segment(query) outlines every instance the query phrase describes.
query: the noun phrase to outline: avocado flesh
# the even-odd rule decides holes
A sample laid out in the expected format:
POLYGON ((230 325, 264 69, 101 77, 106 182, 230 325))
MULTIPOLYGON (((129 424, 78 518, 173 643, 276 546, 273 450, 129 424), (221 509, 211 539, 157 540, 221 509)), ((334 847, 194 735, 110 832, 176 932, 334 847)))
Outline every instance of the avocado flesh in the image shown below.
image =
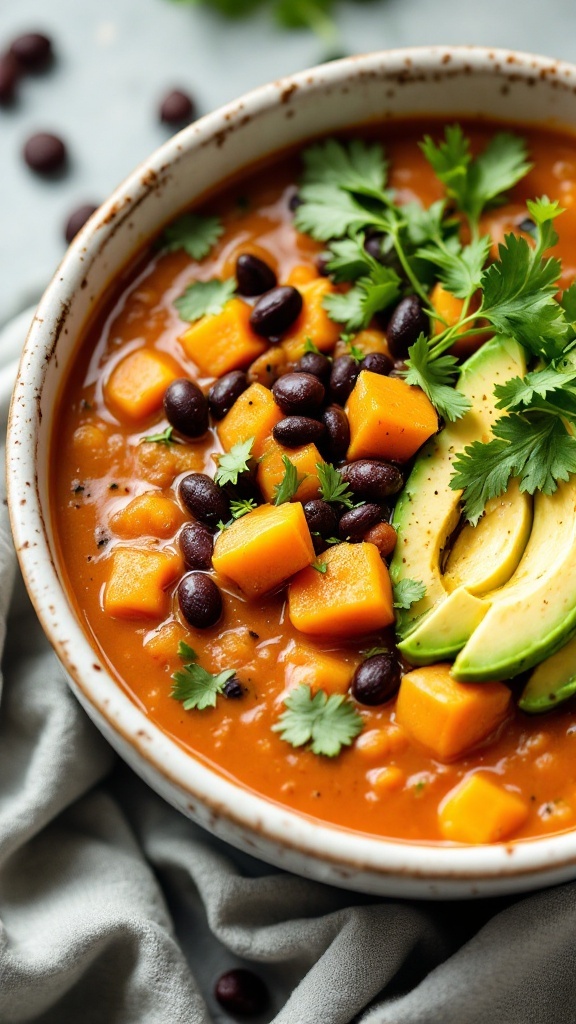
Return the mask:
POLYGON ((576 479, 561 484, 553 495, 537 493, 534 500, 533 528, 525 552, 514 574, 506 584, 489 595, 491 607, 456 659, 452 671, 454 678, 460 681, 479 681, 510 678, 535 665, 559 650, 576 628, 576 479))
POLYGON ((426 665, 441 661, 452 660, 465 644, 485 615, 490 607, 489 603, 473 595, 464 587, 459 587, 442 599, 438 603, 400 644, 399 648, 407 660, 414 665, 426 665))
MULTIPOLYGON (((398 541, 390 569, 391 580, 395 584, 405 578, 421 580, 426 587, 426 595, 400 614, 397 629, 403 640, 399 647, 410 660, 414 655, 411 632, 423 626, 423 618, 448 597, 448 591, 442 573, 442 552, 460 519, 460 492, 450 488, 453 460, 468 445, 477 440, 489 440, 492 424, 501 414, 495 407, 494 386, 526 372, 525 354, 520 345, 508 338, 497 336, 488 342, 463 365, 457 389, 469 398, 473 408, 455 423, 449 424, 423 448, 396 506, 393 523, 398 533, 398 541)), ((432 637, 426 640, 427 661, 438 660, 446 649, 455 654, 469 636, 460 632, 458 604, 457 599, 452 606, 454 630, 458 633, 453 642, 448 639, 449 621, 442 625, 443 638, 437 650, 432 637)), ((517 561, 512 557, 500 570, 501 582, 513 572, 517 561)), ((530 501, 521 495, 520 499, 526 506, 520 518, 523 522, 530 519, 530 501)), ((480 620, 473 615, 468 621, 469 630, 480 620)), ((415 636, 417 652, 423 653, 415 636)), ((472 603, 462 596, 467 608, 472 603)), ((487 589, 496 584, 488 582, 487 589)), ((490 572, 498 573, 495 566, 490 572)), ((478 579, 473 586, 478 588, 478 579)))
POLYGON ((539 664, 532 673, 522 693, 518 705, 525 713, 536 714, 551 710, 576 693, 576 635, 557 652, 539 664))

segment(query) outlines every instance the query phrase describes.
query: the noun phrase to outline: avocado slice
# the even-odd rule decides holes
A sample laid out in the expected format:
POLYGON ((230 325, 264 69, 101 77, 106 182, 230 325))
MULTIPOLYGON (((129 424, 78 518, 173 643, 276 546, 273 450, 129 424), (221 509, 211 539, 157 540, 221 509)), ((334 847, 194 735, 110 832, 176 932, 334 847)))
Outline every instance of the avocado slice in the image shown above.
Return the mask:
POLYGON ((452 672, 458 681, 478 681, 510 678, 534 666, 559 650, 576 629, 576 480, 572 479, 560 486, 551 496, 538 492, 534 499, 533 527, 525 552, 515 572, 508 582, 490 595, 491 606, 456 659, 452 672))
POLYGON ((472 441, 489 438, 492 424, 501 413, 495 408, 494 386, 527 371, 524 350, 511 339, 497 335, 485 344, 462 367, 457 389, 470 399, 472 407, 457 423, 449 424, 422 449, 396 507, 393 523, 398 533, 398 541, 390 569, 393 584, 405 578, 421 580, 427 588, 424 597, 398 616, 397 629, 402 639, 400 648, 408 659, 420 664, 453 655, 462 647, 489 607, 470 600, 471 595, 464 584, 470 576, 473 591, 489 590, 508 579, 518 563, 529 533, 531 518, 531 501, 515 487, 505 499, 495 505, 484 526, 462 530, 464 537, 452 561, 446 580, 442 571, 442 553, 460 518, 460 492, 450 489, 453 459, 472 441), (472 555, 468 546, 484 535, 492 538, 489 553, 481 542, 479 555, 472 555), (438 606, 448 598, 451 590, 454 597, 443 613, 438 606), (429 614, 435 609, 439 618, 430 619, 430 631, 427 626, 429 614), (503 519, 510 527, 502 530, 503 519), (438 629, 438 646, 433 638, 438 629))
POLYGON ((519 700, 518 705, 525 713, 536 714, 551 710, 576 693, 576 635, 557 652, 542 662, 532 672, 519 700))

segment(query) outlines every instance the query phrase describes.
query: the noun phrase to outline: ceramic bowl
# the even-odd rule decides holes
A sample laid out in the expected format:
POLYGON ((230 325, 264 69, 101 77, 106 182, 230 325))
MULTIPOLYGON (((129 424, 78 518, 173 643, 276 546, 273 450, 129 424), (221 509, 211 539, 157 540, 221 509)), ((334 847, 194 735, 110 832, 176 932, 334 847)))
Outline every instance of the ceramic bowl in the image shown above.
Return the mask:
POLYGON ((576 128, 576 67, 548 59, 501 50, 435 47, 378 53, 334 62, 264 86, 193 124, 154 153, 107 201, 72 244, 40 303, 25 346, 11 408, 7 459, 10 507, 14 536, 26 584, 44 628, 67 673, 73 692, 109 742, 142 778, 175 807, 224 840, 274 865, 332 884, 378 894, 436 898, 509 893, 556 883, 576 876, 576 831, 517 843, 475 847, 455 847, 382 840, 317 822, 263 799, 215 773, 162 733, 115 683, 93 649, 63 586, 56 558, 49 497, 48 453, 57 389, 75 356, 83 326, 110 282, 142 246, 195 199, 260 158, 323 133, 335 132, 356 124, 411 116, 484 117, 576 128))

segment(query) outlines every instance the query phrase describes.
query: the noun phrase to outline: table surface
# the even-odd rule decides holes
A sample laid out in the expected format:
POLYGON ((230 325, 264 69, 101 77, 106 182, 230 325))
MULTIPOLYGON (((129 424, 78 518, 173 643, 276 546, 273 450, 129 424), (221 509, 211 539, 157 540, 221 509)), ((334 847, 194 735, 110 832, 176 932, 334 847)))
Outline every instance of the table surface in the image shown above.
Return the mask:
MULTIPOLYGON (((307 31, 279 31, 265 9, 247 20, 226 21, 208 8, 165 0, 81 0, 0 0, 0 48, 20 32, 40 29, 53 37, 58 59, 50 73, 24 80, 15 108, 0 111, 0 325, 39 297, 64 252, 63 225, 70 211, 84 202, 100 202, 137 164, 168 137, 168 130, 159 123, 156 112, 160 96, 179 85, 194 95, 203 114, 255 86, 320 62, 327 54, 323 42, 307 31), (21 152, 26 137, 38 130, 53 131, 67 140, 71 157, 69 171, 58 181, 44 181, 23 164, 21 152)), ((506 46, 576 61, 576 6, 573 0, 549 0, 544 8, 539 0, 433 0, 377 0, 361 4, 343 1, 335 6, 341 50, 348 53, 403 46, 442 43, 506 46)))

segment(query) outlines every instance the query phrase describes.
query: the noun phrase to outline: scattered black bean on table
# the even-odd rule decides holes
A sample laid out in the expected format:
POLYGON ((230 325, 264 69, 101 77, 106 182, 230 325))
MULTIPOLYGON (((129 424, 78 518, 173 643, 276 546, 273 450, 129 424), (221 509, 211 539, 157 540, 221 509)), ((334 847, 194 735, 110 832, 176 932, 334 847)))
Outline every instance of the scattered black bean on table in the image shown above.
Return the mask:
POLYGON ((179 435, 187 439, 197 439, 206 433, 209 424, 208 403, 207 399, 197 384, 188 378, 179 378, 170 383, 164 395, 163 404, 167 419, 179 435))
POLYGON ((343 355, 334 360, 331 371, 330 380, 330 392, 333 400, 341 405, 344 405, 354 387, 357 378, 360 371, 360 366, 358 362, 349 355, 343 355))
POLYGON ((361 369, 382 375, 389 375, 394 367, 394 363, 392 359, 384 353, 368 353, 364 358, 361 365, 361 369))
POLYGON ((16 95, 16 89, 20 76, 20 66, 11 53, 0 55, 0 105, 7 106, 14 102, 16 95))
POLYGON ((9 52, 18 62, 22 69, 27 72, 36 72, 45 70, 52 63, 54 55, 52 42, 50 38, 41 32, 30 32, 21 35, 13 40, 9 52))
POLYGON ((401 300, 394 310, 389 320, 386 331, 387 344, 391 354, 396 359, 403 359, 407 356, 409 347, 416 341, 419 335, 423 332, 428 337, 430 329, 429 319, 416 296, 412 295, 401 300))
POLYGON ((69 245, 94 212, 98 209, 98 205, 86 203, 78 207, 69 215, 64 228, 64 236, 69 245))
POLYGON ((265 293, 256 303, 250 317, 250 325, 256 333, 270 340, 279 337, 290 328, 301 312, 303 304, 301 293, 295 288, 291 286, 278 286, 265 293))
POLYGON ((39 132, 29 137, 24 146, 23 151, 24 160, 31 170, 41 175, 51 175, 64 169, 67 162, 67 151, 65 143, 60 137, 48 132, 39 132))
POLYGON ((180 481, 179 492, 181 500, 188 511, 196 518, 210 528, 215 529, 220 521, 226 522, 229 517, 229 504, 222 491, 210 476, 200 473, 190 473, 180 481))
POLYGON ((190 570, 207 570, 212 569, 213 537, 209 530, 201 522, 188 522, 182 528, 179 535, 179 543, 186 567, 190 570))
POLYGON ((195 628, 204 629, 214 626, 219 620, 222 614, 223 605, 221 593, 212 577, 203 572, 194 571, 186 575, 181 579, 177 589, 178 602, 183 616, 188 624, 195 628))
POLYGON ((276 287, 277 279, 274 270, 263 260, 253 254, 243 253, 238 256, 236 263, 236 278, 239 294, 248 297, 260 296, 276 287))
POLYGON ((324 435, 325 428, 323 423, 310 417, 298 416, 288 416, 278 422, 274 427, 272 432, 275 440, 289 448, 295 448, 307 444, 319 442, 324 435))
POLYGON ((295 367, 295 372, 312 374, 317 377, 325 385, 327 384, 330 376, 332 361, 325 355, 321 353, 311 352, 305 352, 298 361, 295 367))
POLYGON ((158 115, 161 122, 170 126, 183 127, 193 121, 196 116, 196 105, 192 97, 186 92, 180 89, 173 89, 164 96, 159 105, 158 111, 158 115))
POLYGON ((233 370, 219 378, 210 388, 208 392, 208 404, 210 412, 215 419, 219 420, 223 418, 243 392, 247 389, 249 383, 246 373, 240 370, 233 370))
POLYGON ((276 402, 284 413, 288 415, 299 415, 316 414, 320 408, 325 398, 325 390, 321 381, 315 375, 302 372, 290 372, 281 376, 272 386, 272 393, 276 402))
POLYGON ((242 1016, 256 1015, 262 1013, 266 1008, 269 1002, 269 995, 266 986, 260 977, 250 970, 243 968, 235 968, 225 973, 217 980, 214 991, 215 996, 220 1005, 233 1015, 242 1016))
POLYGON ((385 703, 397 694, 400 684, 400 668, 397 660, 393 653, 380 653, 366 659, 355 671, 351 685, 351 693, 359 703, 369 706, 377 706, 385 703))
POLYGON ((384 519, 387 511, 380 505, 373 503, 367 503, 345 512, 340 520, 339 527, 339 536, 344 541, 349 541, 353 543, 362 541, 364 535, 369 528, 384 519))
POLYGON ((340 471, 343 479, 347 482, 356 497, 373 502, 379 502, 399 492, 403 486, 403 476, 397 467, 381 460, 373 459, 361 459, 342 466, 340 471))
POLYGON ((322 419, 326 432, 323 442, 323 450, 331 461, 339 461, 345 457, 350 443, 350 430, 348 418, 344 410, 339 405, 330 405, 323 412, 322 419))

